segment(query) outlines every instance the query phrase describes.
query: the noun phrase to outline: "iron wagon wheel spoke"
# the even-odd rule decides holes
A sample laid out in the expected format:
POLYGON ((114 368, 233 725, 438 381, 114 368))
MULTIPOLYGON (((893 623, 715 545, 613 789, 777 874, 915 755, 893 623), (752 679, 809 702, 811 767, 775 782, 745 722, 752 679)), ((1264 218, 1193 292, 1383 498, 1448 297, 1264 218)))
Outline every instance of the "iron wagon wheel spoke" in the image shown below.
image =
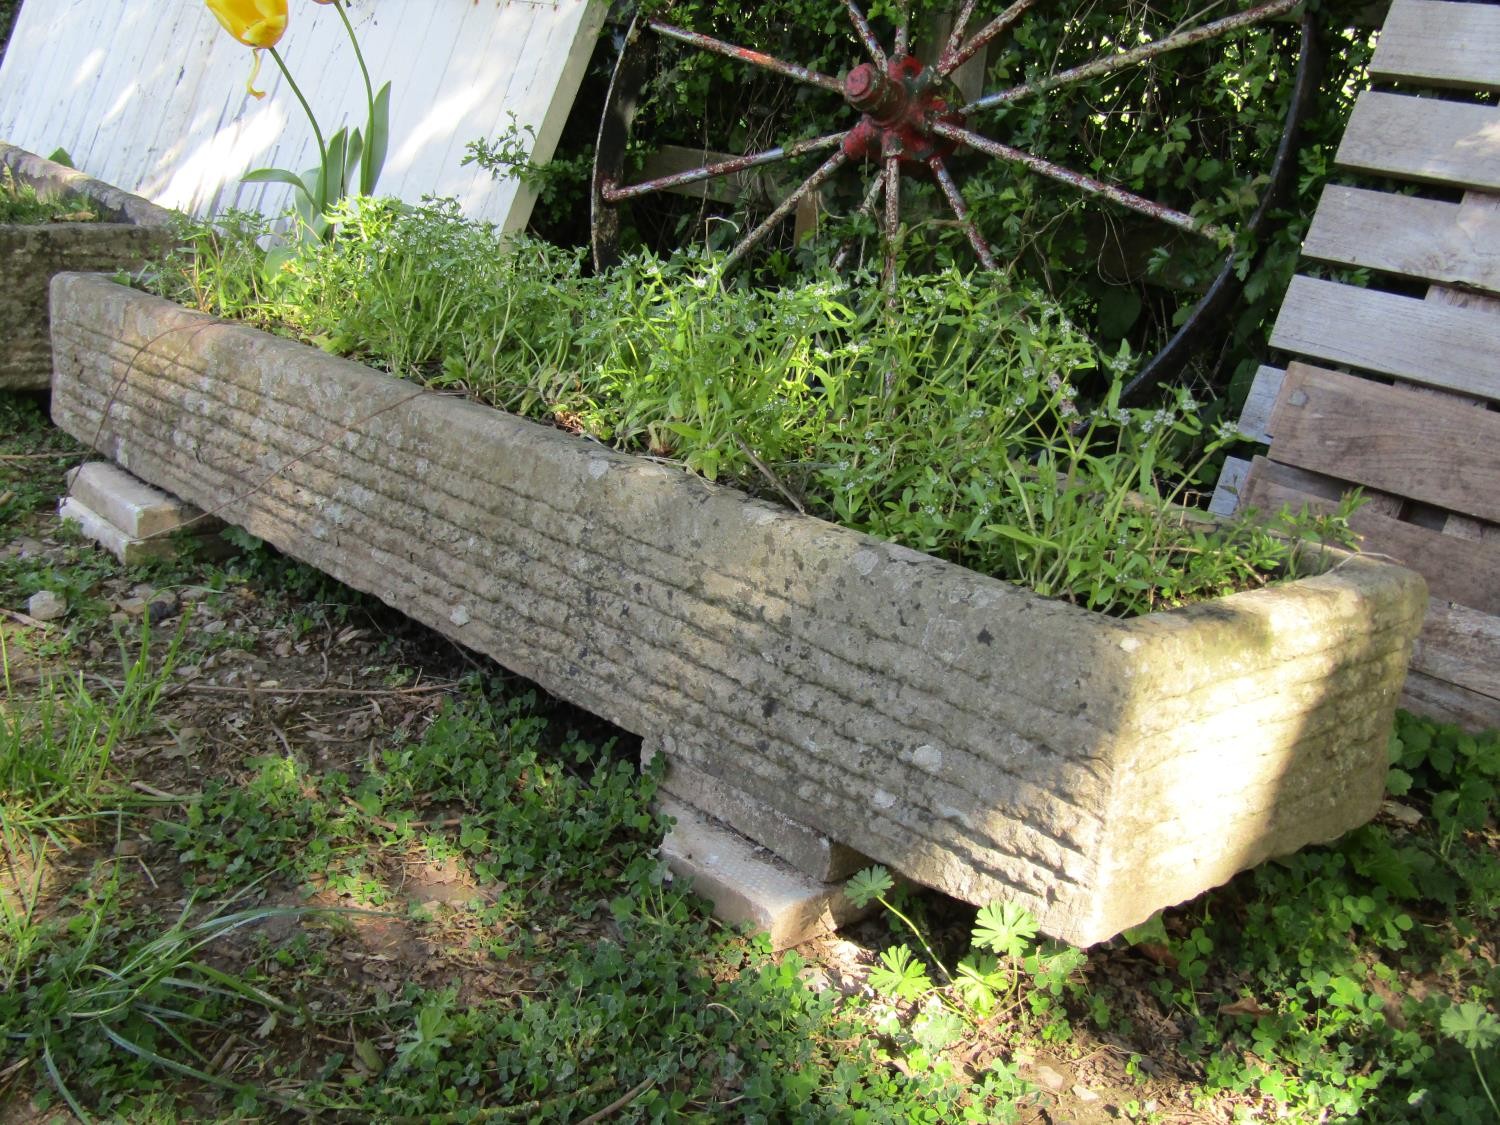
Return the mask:
POLYGON ((1081 192, 1108 200, 1178 228, 1213 239, 1223 240, 1229 236, 1222 228, 1201 222, 1182 212, 1119 187, 1063 167, 1036 155, 995 141, 958 126, 940 122, 933 125, 933 133, 971 147, 996 159, 1018 164, 1035 173, 1068 185, 1081 192))
POLYGON ((885 207, 884 224, 885 258, 882 277, 882 285, 888 293, 893 293, 895 287, 900 226, 900 157, 895 155, 886 157, 884 164, 884 197, 885 207))
POLYGON ((887 66, 888 60, 864 13, 854 0, 844 0, 845 7, 858 38, 875 65, 883 69, 887 66))
MULTIPOLYGON (((1118 54, 1105 56, 1043 78, 980 97, 962 108, 961 113, 965 114, 1048 92, 1062 86, 1103 76, 1116 70, 1135 65, 1164 54, 1215 38, 1288 12, 1304 0, 1273 0, 1255 7, 1136 47, 1118 54)), ((965 52, 980 36, 964 47, 965 52)))
POLYGON ((973 221, 961 191, 953 179, 942 156, 933 156, 928 163, 934 176, 947 199, 950 208, 961 225, 977 257, 986 269, 994 270, 998 267, 990 246, 973 221))
MULTIPOLYGON (((862 202, 856 212, 857 216, 873 216, 885 187, 884 173, 875 175, 869 184, 862 202)), ((832 261, 832 268, 836 271, 841 271, 847 263, 849 257, 858 241, 858 235, 845 239, 832 261)))
POLYGON ((953 24, 947 41, 944 46, 940 55, 940 63, 958 52, 965 40, 967 28, 978 0, 965 0, 953 24))
POLYGON ((844 131, 780 146, 758 153, 723 160, 634 184, 604 187, 601 192, 602 199, 609 204, 616 204, 650 193, 669 190, 691 184, 744 172, 756 168, 831 148, 841 143, 848 133, 844 131))
POLYGON ((1008 8, 966 42, 959 45, 964 30, 974 7, 973 3, 966 3, 955 26, 948 43, 939 61, 938 77, 945 78, 1006 29, 1027 10, 1034 5, 1035 0, 1016 0, 1008 8))
POLYGON ((834 173, 848 161, 849 157, 841 149, 836 151, 790 194, 726 255, 722 267, 726 272, 735 265, 785 218, 793 211, 803 198, 818 190, 834 173))
POLYGON ((657 20, 649 20, 646 25, 659 34, 697 48, 749 63, 793 79, 838 93, 842 92, 843 86, 840 80, 800 65, 787 62, 756 50, 735 45, 719 39, 657 20))
POLYGON ((907 54, 909 46, 910 20, 910 7, 909 0, 901 0, 899 7, 899 16, 893 49, 894 53, 898 58, 907 54))

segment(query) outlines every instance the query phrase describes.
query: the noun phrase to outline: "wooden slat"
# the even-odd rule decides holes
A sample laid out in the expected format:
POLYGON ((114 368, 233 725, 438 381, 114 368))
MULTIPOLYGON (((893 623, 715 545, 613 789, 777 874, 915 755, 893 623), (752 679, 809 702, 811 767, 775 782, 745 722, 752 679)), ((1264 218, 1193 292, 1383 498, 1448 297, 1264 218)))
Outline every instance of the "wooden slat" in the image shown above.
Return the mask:
POLYGON ((1336 157, 1338 165, 1355 170, 1427 182, 1488 191, 1500 190, 1500 108, 1365 90, 1359 96, 1336 157))
MULTIPOLYGON (((1486 294, 1472 292, 1441 284, 1429 285, 1425 300, 1455 307, 1482 308, 1500 316, 1500 298, 1486 294)), ((1500 525, 1485 522, 1449 511, 1445 516, 1441 529, 1444 533, 1477 540, 1490 537, 1500 540, 1500 525)), ((1500 196, 1485 193, 1467 192, 1460 206, 1460 215, 1477 220, 1500 216, 1500 196)), ((1431 388, 1416 388, 1420 393, 1442 396, 1452 403, 1483 409, 1484 404, 1469 397, 1431 388)))
POLYGON ((1500 522, 1500 415, 1408 388, 1385 386, 1360 378, 1295 362, 1290 365, 1272 419, 1271 459, 1394 493, 1484 520, 1500 522))
POLYGON ((1224 517, 1232 516, 1238 507, 1242 490, 1251 468, 1250 462, 1241 458, 1227 457, 1208 507, 1208 511, 1214 515, 1224 517))
POLYGON ((1408 711, 1477 732, 1500 729, 1500 699, 1485 696, 1418 671, 1410 671, 1400 701, 1400 706, 1408 711))
POLYGON ((1446 202, 1330 184, 1324 191, 1303 247, 1303 254, 1315 259, 1500 293, 1500 211, 1488 211, 1446 202))
MULTIPOLYGON (((1500 545, 1457 538, 1391 518, 1366 506, 1355 512, 1349 524, 1362 538, 1363 551, 1385 555, 1424 574, 1433 595, 1491 614, 1500 613, 1500 545)), ((1257 456, 1242 497, 1242 506, 1270 513, 1289 505, 1295 512, 1305 505, 1312 511, 1330 512, 1337 502, 1302 487, 1306 473, 1257 456)))
POLYGON ((1487 309, 1459 308, 1298 275, 1289 288, 1271 337, 1272 346, 1292 353, 1359 368, 1492 401, 1500 400, 1500 319, 1487 309))
POLYGON ((1285 375, 1285 370, 1269 366, 1261 366, 1257 371, 1243 407, 1238 424, 1238 431, 1250 440, 1268 444, 1272 439, 1271 421, 1274 409, 1285 375))
POLYGON ((1395 0, 1385 23, 1370 68, 1371 77, 1378 81, 1410 80, 1434 86, 1500 90, 1500 6, 1472 3, 1457 3, 1446 0, 1395 0))
POLYGON ((1411 666, 1427 674, 1500 701, 1500 618, 1433 598, 1430 604, 1411 666))

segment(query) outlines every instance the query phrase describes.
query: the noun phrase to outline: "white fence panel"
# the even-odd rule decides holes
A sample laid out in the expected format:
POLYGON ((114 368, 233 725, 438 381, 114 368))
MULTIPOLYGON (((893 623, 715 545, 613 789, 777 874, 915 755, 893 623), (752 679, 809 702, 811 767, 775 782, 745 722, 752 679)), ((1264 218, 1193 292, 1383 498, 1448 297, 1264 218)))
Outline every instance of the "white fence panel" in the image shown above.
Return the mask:
MULTIPOLYGON (((24 0, 0 74, 0 138, 45 155, 62 146, 89 174, 172 207, 206 215, 230 206, 277 214, 289 206, 289 189, 281 185, 244 185, 239 177, 262 165, 304 170, 318 161, 314 136, 292 92, 268 55, 258 83, 268 96, 259 102, 245 92, 252 54, 224 32, 200 0, 24 0)), ((461 162, 467 141, 502 134, 514 123, 536 130, 531 157, 540 163, 550 158, 604 17, 603 0, 346 0, 375 83, 393 81, 391 148, 379 190, 414 202, 428 194, 457 197, 467 214, 516 229, 526 224, 534 200, 514 179, 499 180, 461 162)), ((316 113, 325 137, 344 125, 363 128, 367 100, 354 55, 336 11, 304 0, 292 0, 289 26, 278 48, 316 113)))

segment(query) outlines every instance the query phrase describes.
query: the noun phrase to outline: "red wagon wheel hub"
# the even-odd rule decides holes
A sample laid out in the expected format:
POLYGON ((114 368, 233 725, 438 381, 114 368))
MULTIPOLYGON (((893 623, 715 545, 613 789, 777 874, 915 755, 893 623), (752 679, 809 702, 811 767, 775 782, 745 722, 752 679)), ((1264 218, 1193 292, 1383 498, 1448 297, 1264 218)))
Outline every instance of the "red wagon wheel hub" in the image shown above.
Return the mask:
POLYGON ((878 160, 895 157, 904 164, 926 166, 934 157, 945 158, 957 150, 957 142, 933 134, 933 125, 938 122, 961 127, 965 115, 951 107, 929 69, 916 56, 906 55, 891 59, 884 69, 871 62, 854 67, 843 79, 842 92, 848 104, 864 116, 846 136, 841 146, 844 153, 852 160, 878 160))

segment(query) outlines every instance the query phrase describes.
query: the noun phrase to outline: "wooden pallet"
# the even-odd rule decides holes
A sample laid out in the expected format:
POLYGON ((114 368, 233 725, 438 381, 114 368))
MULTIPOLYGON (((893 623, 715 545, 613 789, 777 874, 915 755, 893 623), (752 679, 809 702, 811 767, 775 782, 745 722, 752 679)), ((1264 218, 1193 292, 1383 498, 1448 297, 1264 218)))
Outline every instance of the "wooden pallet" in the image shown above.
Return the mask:
POLYGON ((1386 554, 1424 573, 1434 597, 1402 703, 1412 710, 1475 728, 1500 728, 1500 279, 1500 109, 1484 96, 1500 91, 1500 5, 1439 0, 1394 0, 1371 67, 1374 88, 1360 95, 1336 157, 1341 167, 1388 181, 1388 191, 1331 184, 1322 197, 1302 252, 1311 260, 1370 271, 1368 288, 1303 275, 1293 279, 1270 342, 1290 359, 1284 368, 1261 368, 1240 421, 1242 432, 1269 447, 1264 455, 1227 465, 1214 505, 1218 511, 1330 508, 1353 486, 1369 499, 1350 521, 1367 551, 1386 554))

